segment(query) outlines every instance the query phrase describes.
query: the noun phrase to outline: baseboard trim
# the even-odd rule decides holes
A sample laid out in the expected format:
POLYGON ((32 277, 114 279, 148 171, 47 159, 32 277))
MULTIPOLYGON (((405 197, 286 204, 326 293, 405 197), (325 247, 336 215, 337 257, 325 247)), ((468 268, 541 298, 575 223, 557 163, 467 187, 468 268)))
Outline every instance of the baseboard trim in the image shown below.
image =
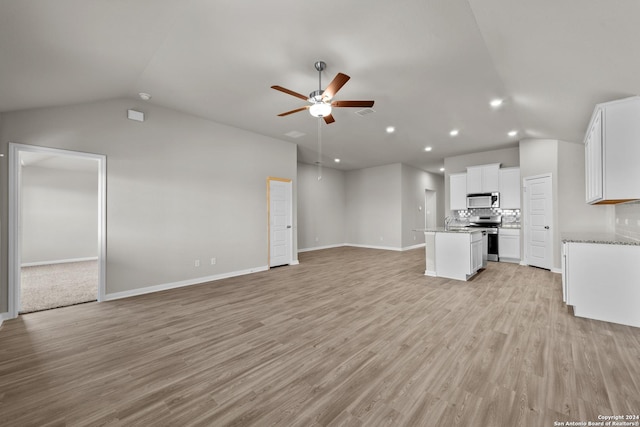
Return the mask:
POLYGON ((402 248, 394 247, 382 246, 364 245, 347 243, 344 246, 361 248, 370 249, 384 250, 399 251, 403 251, 403 249, 402 248))
POLYGON ((314 247, 299 249, 298 248, 298 253, 314 251, 319 250, 335 248, 347 246, 344 244, 336 244, 334 245, 329 245, 314 247))
POLYGON ((263 266, 245 270, 237 271, 216 275, 197 278, 146 287, 132 290, 113 293, 109 293, 105 295, 104 301, 109 301, 157 292, 210 282, 224 279, 268 270, 269 266, 263 266))
POLYGON ((555 267, 550 270, 550 271, 554 273, 561 274, 562 274, 562 269, 560 268, 555 268, 555 267))
POLYGON ((425 243, 421 243, 421 244, 414 245, 406 247, 404 247, 400 250, 404 251, 416 249, 425 247, 426 244, 425 243))
POLYGON ((294 260, 289 264, 292 265, 299 265, 299 260, 294 260))
POLYGON ((21 264, 21 267, 27 267, 58 264, 77 262, 90 261, 97 261, 99 257, 86 257, 84 258, 79 258, 67 259, 57 260, 43 261, 24 263, 21 264))

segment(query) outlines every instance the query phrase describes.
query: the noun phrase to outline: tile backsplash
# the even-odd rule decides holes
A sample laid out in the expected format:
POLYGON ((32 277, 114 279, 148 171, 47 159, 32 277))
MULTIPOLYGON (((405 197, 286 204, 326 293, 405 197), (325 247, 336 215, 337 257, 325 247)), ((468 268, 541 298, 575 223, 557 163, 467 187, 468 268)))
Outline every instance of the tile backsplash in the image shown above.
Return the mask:
POLYGON ((633 202, 615 205, 615 230, 616 234, 640 241, 640 201, 633 202))

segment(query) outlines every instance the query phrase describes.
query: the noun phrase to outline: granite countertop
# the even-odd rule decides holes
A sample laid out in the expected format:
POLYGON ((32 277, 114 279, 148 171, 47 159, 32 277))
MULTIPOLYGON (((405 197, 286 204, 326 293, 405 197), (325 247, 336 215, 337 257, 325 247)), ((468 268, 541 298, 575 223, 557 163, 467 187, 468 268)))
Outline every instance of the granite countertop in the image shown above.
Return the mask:
POLYGON ((571 233, 562 233, 561 236, 562 242, 581 243, 608 244, 625 245, 640 246, 640 241, 616 234, 612 232, 608 233, 596 232, 592 233, 588 232, 573 232, 571 233))
POLYGON ((414 229, 411 231, 426 232, 451 233, 466 233, 468 234, 476 232, 480 232, 480 230, 471 228, 461 227, 453 227, 446 229, 443 227, 433 227, 435 228, 418 229, 414 229))

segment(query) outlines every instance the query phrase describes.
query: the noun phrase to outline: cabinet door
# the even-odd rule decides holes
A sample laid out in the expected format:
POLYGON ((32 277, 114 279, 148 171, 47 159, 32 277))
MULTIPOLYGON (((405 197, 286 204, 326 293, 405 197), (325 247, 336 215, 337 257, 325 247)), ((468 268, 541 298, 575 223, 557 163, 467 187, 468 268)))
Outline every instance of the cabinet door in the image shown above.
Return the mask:
POLYGON ((499 250, 499 258, 520 259, 520 237, 515 235, 499 235, 498 252, 499 250))
POLYGON ((500 207, 503 209, 520 209, 521 205, 520 190, 520 168, 504 168, 500 170, 500 207))
POLYGON ((500 169, 498 164, 483 166, 482 171, 482 192, 488 193, 491 192, 499 192, 499 173, 500 169))
POLYGON ((587 138, 585 141, 585 175, 586 201, 591 202, 600 201, 603 197, 603 173, 602 150, 602 110, 599 110, 595 117, 587 138))
POLYGON ((466 190, 468 194, 483 193, 482 176, 482 166, 475 166, 473 167, 468 167, 466 177, 466 190))
POLYGON ((462 173, 460 174, 450 174, 450 184, 449 188, 450 192, 450 210, 466 210, 467 178, 467 173, 462 173))
POLYGON ((482 268, 482 240, 471 242, 471 260, 472 264, 471 273, 475 272, 482 268))

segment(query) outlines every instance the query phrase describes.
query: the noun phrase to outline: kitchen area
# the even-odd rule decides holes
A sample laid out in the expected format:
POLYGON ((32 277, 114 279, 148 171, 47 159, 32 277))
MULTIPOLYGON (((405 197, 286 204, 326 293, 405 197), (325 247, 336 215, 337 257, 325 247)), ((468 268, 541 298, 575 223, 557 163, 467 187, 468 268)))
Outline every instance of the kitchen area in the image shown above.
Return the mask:
POLYGON ((488 262, 520 262, 520 223, 520 169, 516 167, 501 168, 499 163, 467 167, 467 173, 450 174, 450 208, 444 226, 424 229, 425 237, 426 264, 425 275, 435 277, 443 277, 464 281, 468 280, 486 267, 488 262))

